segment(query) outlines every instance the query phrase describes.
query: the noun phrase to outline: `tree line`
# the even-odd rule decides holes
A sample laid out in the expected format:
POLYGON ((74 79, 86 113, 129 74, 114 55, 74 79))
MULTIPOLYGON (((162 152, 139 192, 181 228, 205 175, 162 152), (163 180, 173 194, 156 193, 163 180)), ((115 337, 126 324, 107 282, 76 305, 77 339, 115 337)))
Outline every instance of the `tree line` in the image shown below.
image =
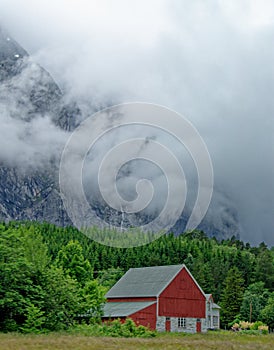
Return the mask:
POLYGON ((79 316, 88 313, 92 319, 99 318, 105 293, 129 268, 136 267, 176 264, 185 264, 205 292, 213 294, 214 301, 221 306, 222 325, 227 327, 237 317, 250 322, 261 319, 274 329, 274 249, 267 247, 263 242, 256 248, 235 238, 219 241, 215 238, 208 238, 205 233, 197 230, 177 236, 171 234, 165 235, 144 246, 129 248, 116 248, 100 244, 90 239, 73 227, 62 228, 48 223, 20 222, 9 222, 0 224, 0 330, 9 331, 24 331, 57 330, 66 328, 79 320, 79 316))

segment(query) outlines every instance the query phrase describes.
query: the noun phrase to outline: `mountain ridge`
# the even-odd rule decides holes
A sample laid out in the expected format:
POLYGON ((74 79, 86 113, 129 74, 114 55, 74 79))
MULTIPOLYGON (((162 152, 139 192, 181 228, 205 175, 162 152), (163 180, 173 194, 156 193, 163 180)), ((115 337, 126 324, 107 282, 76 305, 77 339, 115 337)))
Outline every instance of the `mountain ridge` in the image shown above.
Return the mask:
MULTIPOLYGON (((13 151, 12 156, 8 156, 11 148, 17 147, 7 138, 1 147, 0 156, 0 220, 26 220, 47 221, 54 224, 64 226, 73 224, 65 211, 60 195, 58 179, 58 171, 59 161, 64 143, 70 132, 76 128, 82 116, 80 109, 75 102, 66 103, 65 97, 61 90, 49 73, 32 60, 28 53, 0 27, 0 114, 7 125, 17 125, 10 137, 16 135, 19 146, 13 151), (62 140, 55 145, 56 139, 47 137, 54 132, 62 140), (23 154, 19 161, 19 153, 23 154), (29 140, 34 140, 34 146, 29 140), (44 142, 45 133, 47 135, 44 142)), ((239 237, 239 225, 236 211, 232 207, 226 208, 220 200, 223 210, 216 213, 210 208, 207 216, 199 227, 210 236, 216 236, 220 238, 227 238, 233 236, 239 237)), ((175 234, 181 233, 187 221, 183 215, 172 230, 175 234)), ((109 219, 119 227, 122 216, 107 209, 109 219)), ((104 207, 102 206, 95 209, 99 216, 103 215, 104 207)))

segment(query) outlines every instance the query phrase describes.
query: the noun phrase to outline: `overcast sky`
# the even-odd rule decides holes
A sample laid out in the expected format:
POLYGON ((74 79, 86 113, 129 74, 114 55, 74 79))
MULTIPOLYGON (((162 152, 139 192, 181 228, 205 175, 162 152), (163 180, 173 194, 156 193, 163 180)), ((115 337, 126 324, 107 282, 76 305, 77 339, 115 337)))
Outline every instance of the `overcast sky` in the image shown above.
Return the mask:
POLYGON ((152 102, 167 106, 183 114, 194 124, 206 141, 213 161, 216 187, 230 197, 239 214, 239 218, 243 228, 242 239, 258 243, 262 241, 274 246, 274 97, 274 0, 148 0, 144 1, 108 0, 47 0, 0 0, 0 21, 17 41, 43 66, 49 71, 68 96, 72 96, 85 106, 90 102, 94 105, 103 105, 111 101, 118 102, 139 101, 152 102))

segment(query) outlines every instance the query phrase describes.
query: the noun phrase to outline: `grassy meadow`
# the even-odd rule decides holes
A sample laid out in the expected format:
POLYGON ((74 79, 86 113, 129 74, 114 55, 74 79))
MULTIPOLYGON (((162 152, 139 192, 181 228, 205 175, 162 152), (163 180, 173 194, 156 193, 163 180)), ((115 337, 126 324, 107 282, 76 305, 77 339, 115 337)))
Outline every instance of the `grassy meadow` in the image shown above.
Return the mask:
POLYGON ((185 350, 221 349, 230 350, 238 349, 243 350, 247 349, 262 350, 272 350, 274 345, 274 335, 251 335, 228 332, 214 332, 206 334, 183 335, 181 334, 164 334, 158 335, 154 338, 122 338, 100 337, 77 335, 73 335, 62 333, 52 333, 48 335, 25 335, 12 333, 6 334, 0 334, 0 350, 94 350, 103 349, 107 350, 114 349, 124 350, 138 349, 142 350, 149 349, 156 350, 160 349, 185 350))

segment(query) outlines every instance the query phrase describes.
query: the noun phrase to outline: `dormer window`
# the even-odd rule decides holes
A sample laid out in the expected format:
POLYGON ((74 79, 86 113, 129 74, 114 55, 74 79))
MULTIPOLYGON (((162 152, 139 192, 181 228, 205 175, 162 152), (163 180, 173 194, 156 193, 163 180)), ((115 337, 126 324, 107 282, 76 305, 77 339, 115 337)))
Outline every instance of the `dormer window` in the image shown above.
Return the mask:
POLYGON ((207 307, 209 312, 211 310, 210 303, 211 302, 207 302, 207 307))

